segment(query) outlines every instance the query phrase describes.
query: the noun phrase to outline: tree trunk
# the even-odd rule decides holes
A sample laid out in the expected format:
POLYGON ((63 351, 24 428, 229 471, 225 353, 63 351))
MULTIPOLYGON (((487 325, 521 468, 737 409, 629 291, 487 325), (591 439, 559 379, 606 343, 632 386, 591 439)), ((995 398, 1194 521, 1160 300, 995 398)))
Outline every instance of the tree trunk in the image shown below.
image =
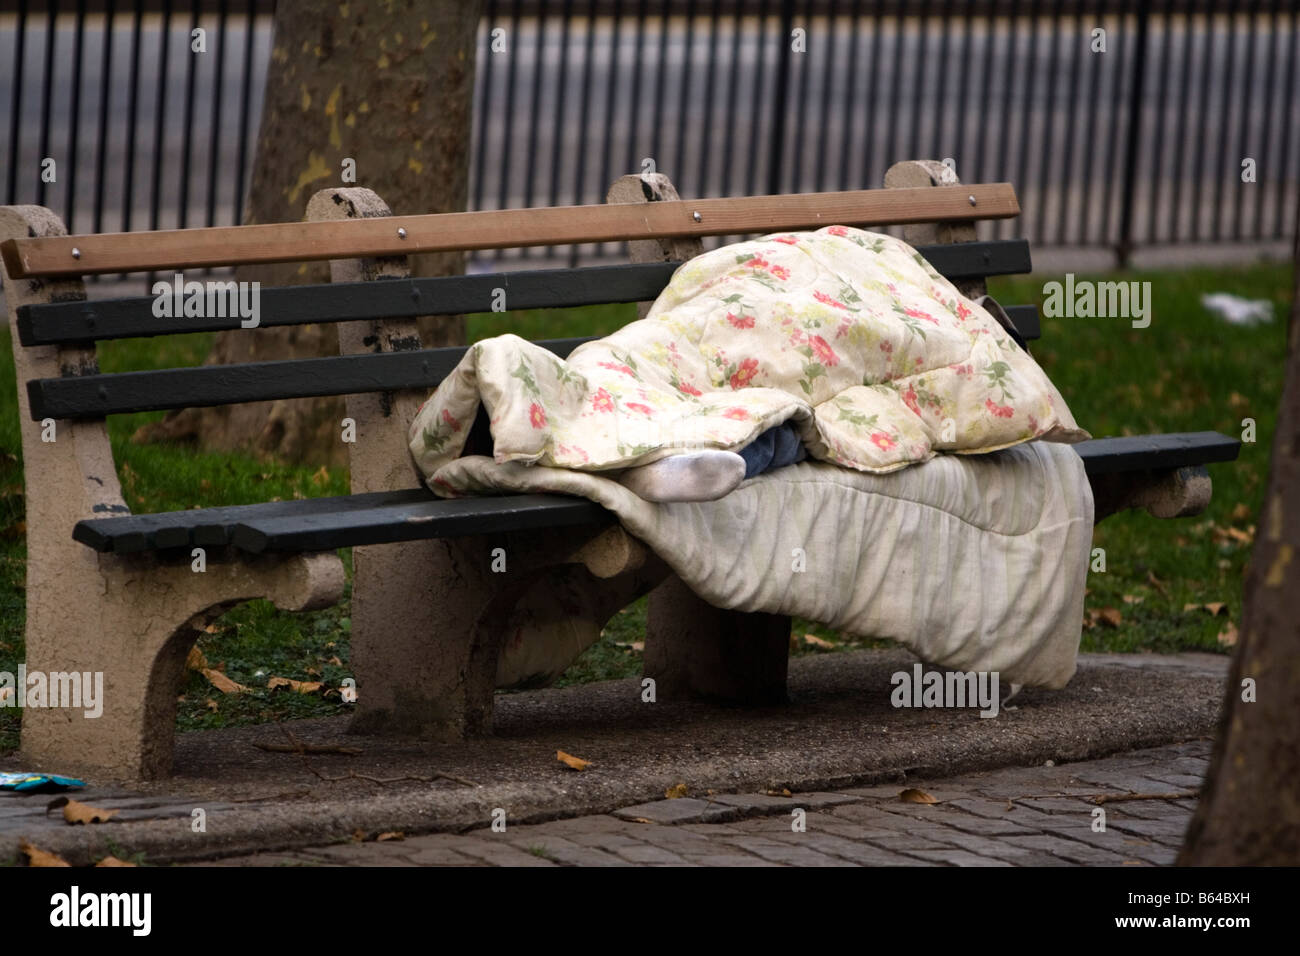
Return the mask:
MULTIPOLYGON (((355 160, 355 184, 373 189, 397 215, 464 210, 467 198, 474 67, 481 0, 302 0, 277 4, 273 47, 245 223, 301 221, 308 200, 319 189, 341 184, 344 159, 355 160)), ((203 449, 242 451, 302 463, 346 464, 346 446, 340 441, 343 398, 321 398, 180 410, 136 433, 135 441, 194 441, 203 449)), ((219 333, 205 364, 225 364, 338 354, 336 326, 324 324, 275 329, 235 330, 219 333)), ((240 267, 235 278, 268 286, 329 282, 327 261, 240 267)), ((463 317, 424 317, 419 323, 426 347, 465 343, 463 317)), ((463 272, 463 254, 432 254, 412 257, 412 274, 425 276, 463 272)))
POLYGON ((1269 484, 1246 580, 1243 619, 1208 775, 1178 863, 1185 865, 1300 865, 1300 573, 1300 401, 1300 348, 1296 347, 1300 324, 1300 238, 1298 234, 1294 296, 1289 331, 1287 372, 1274 443, 1269 484), (1253 681, 1255 702, 1247 702, 1244 680, 1253 681))

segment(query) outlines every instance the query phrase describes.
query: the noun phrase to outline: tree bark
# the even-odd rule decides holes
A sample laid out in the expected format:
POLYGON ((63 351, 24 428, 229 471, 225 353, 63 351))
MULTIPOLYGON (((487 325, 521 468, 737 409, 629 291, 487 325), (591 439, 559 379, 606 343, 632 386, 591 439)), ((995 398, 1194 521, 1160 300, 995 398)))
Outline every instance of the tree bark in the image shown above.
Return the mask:
MULTIPOLYGON (((465 210, 467 195, 474 68, 481 0, 301 0, 278 3, 260 132, 244 223, 301 221, 308 200, 319 189, 341 184, 344 159, 355 159, 355 184, 373 189, 397 215, 465 210)), ((346 446, 340 441, 343 398, 321 398, 180 410, 137 432, 134 441, 191 441, 206 450, 237 450, 299 463, 346 465, 346 446)), ((236 330, 219 333, 204 364, 229 364, 338 354, 336 326, 323 324, 274 329, 236 330)), ((327 261, 238 268, 235 279, 269 286, 329 282, 327 261)), ((425 347, 465 343, 463 317, 423 317, 418 321, 425 347)), ((424 276, 455 274, 464 270, 461 253, 412 256, 412 274, 424 276)))
POLYGON ((1208 775, 1178 863, 1191 866, 1300 865, 1300 471, 1300 348, 1296 347, 1300 323, 1300 238, 1297 234, 1294 295, 1289 330, 1287 370, 1273 449, 1269 482, 1245 584, 1243 619, 1208 775), (1243 681, 1254 681, 1255 702, 1247 702, 1243 681))

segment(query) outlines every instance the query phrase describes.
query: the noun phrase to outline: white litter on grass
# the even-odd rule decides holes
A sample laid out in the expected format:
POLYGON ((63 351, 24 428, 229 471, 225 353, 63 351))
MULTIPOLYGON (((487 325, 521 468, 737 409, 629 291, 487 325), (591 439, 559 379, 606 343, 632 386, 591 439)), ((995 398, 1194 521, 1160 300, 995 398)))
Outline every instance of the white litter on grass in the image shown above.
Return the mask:
POLYGON ((1222 292, 1203 294, 1200 300, 1203 306, 1212 313, 1220 317, 1230 324, 1242 326, 1252 326, 1273 321, 1273 303, 1268 300, 1249 300, 1230 294, 1222 292))

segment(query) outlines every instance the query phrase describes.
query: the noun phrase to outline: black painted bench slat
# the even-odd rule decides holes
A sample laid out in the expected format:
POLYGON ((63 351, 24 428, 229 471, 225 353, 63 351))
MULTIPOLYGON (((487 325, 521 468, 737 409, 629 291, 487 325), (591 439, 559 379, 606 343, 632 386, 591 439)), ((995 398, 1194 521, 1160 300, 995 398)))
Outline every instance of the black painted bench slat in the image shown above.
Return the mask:
MULTIPOLYGON (((586 499, 541 495, 439 499, 420 489, 192 510, 158 514, 84 520, 75 525, 74 538, 102 552, 125 553, 176 547, 233 545, 250 553, 322 550, 401 541, 613 521, 612 515, 586 499)), ((1235 460, 1240 443, 1212 431, 1099 439, 1074 445, 1089 475, 1152 469, 1169 469, 1235 460)))
MULTIPOLYGON (((662 291, 681 262, 666 262, 455 276, 265 288, 260 291, 260 326, 265 327, 430 315, 454 315, 482 311, 497 289, 504 289, 510 309, 561 308, 654 300, 662 291)), ((229 317, 161 317, 153 315, 153 295, 109 300, 79 301, 22 307, 16 312, 20 343, 26 346, 226 330, 237 324, 229 317)), ((1027 240, 999 240, 951 245, 922 246, 919 250, 940 274, 954 280, 1026 273, 1032 268, 1027 240)), ((1036 311, 1032 336, 1013 313, 1012 317, 1026 338, 1037 338, 1036 311)))
POLYGON ((1197 432, 1103 438, 1073 445, 1083 460, 1088 475, 1149 470, 1165 470, 1235 460, 1240 450, 1240 441, 1215 432, 1197 432))
MULTIPOLYGON (((459 346, 398 352, 92 375, 28 381, 27 386, 32 419, 93 419, 115 414, 274 400, 436 387, 454 368, 468 349, 459 346)), ((562 358, 591 337, 536 341, 562 358)))
POLYGON ((441 500, 422 488, 395 492, 383 492, 172 512, 83 520, 75 526, 73 538, 99 551, 120 554, 175 548, 233 546, 252 553, 279 551, 307 552, 392 542, 613 522, 613 514, 587 499, 535 494, 441 500))

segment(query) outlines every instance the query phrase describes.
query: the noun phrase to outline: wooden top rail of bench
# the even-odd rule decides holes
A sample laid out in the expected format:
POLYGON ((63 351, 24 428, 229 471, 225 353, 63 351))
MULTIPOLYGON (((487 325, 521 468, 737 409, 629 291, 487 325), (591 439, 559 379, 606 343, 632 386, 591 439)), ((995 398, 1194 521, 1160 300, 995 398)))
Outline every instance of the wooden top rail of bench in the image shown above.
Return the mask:
POLYGON ((11 278, 54 277, 273 262, 399 255, 432 252, 714 235, 737 235, 822 227, 835 224, 862 226, 1009 218, 1021 212, 1012 185, 1004 183, 803 194, 451 213, 324 222, 284 223, 148 232, 14 239, 0 244, 0 255, 11 278))

